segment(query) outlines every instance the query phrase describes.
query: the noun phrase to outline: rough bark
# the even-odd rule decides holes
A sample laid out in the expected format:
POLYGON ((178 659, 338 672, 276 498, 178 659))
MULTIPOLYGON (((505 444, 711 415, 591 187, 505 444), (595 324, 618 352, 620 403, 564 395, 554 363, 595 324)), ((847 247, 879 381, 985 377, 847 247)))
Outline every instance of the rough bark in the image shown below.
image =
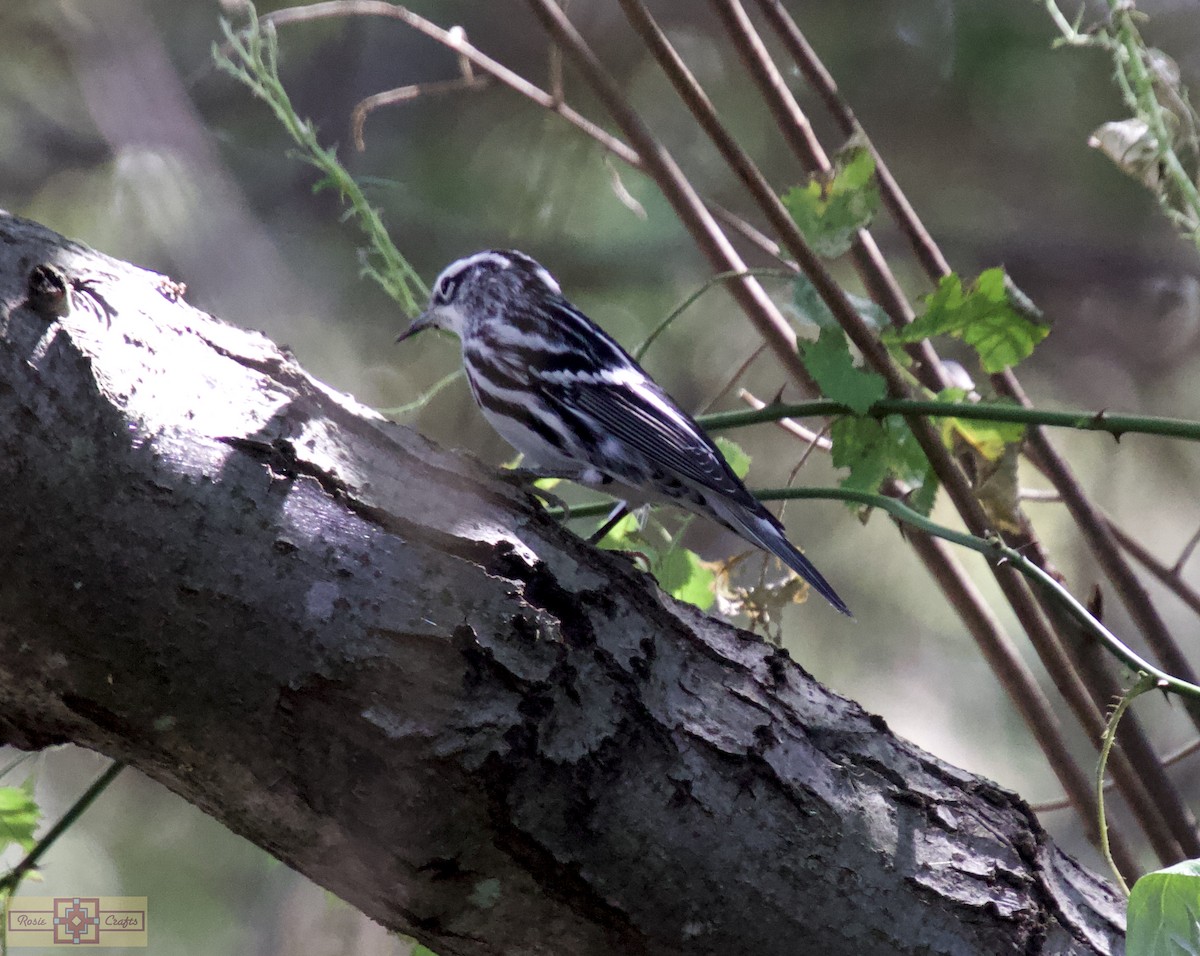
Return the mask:
POLYGON ((443 956, 488 954, 1105 953, 1122 952, 1122 903, 1113 890, 1058 851, 1019 798, 895 738, 882 721, 823 688, 782 652, 667 597, 620 557, 590 549, 471 459, 443 451, 311 379, 285 351, 185 305, 168 280, 90 251, 25 220, 0 216, 0 739, 29 749, 68 740, 123 759, 388 926, 416 936, 443 956), (31 269, 51 262, 69 279, 69 314, 56 316, 54 291, 29 291, 31 269))

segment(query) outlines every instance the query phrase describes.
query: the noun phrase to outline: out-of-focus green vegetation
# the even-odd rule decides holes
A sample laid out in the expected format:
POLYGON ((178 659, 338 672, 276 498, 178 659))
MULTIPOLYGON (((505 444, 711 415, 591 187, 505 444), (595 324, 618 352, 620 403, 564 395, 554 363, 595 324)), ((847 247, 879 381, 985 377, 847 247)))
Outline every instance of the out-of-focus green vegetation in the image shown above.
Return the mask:
MULTIPOLYGON (((316 375, 376 406, 403 406, 457 366, 457 344, 429 336, 390 348, 407 317, 359 273, 358 236, 344 225, 335 195, 313 192, 314 171, 286 156, 290 143, 268 110, 210 63, 221 6, 198 0, 8 0, 0 6, 0 206, 187 283, 189 301, 288 344, 316 375)), ((1194 251, 1177 239, 1142 188, 1085 145, 1093 128, 1123 114, 1103 56, 1049 48, 1056 33, 1039 4, 906 0, 885 4, 810 0, 788 4, 953 265, 964 276, 999 261, 1054 322, 1054 331, 1022 368, 1023 382, 1039 403, 1200 417, 1200 280, 1194 251)), ((555 271, 568 295, 630 348, 707 277, 706 267, 655 189, 560 121, 501 89, 420 99, 370 116, 364 154, 351 149, 348 116, 359 98, 390 87, 456 76, 454 56, 396 23, 367 19, 290 27, 280 33, 283 79, 298 109, 364 182, 399 248, 429 280, 447 261, 482 247, 517 246, 555 271), (642 217, 613 189, 614 175, 646 214, 642 217)), ((987 775, 1033 799, 1056 796, 1058 786, 979 655, 890 524, 877 516, 864 527, 841 505, 801 503, 785 510, 789 528, 856 609, 857 628, 812 602, 786 612, 783 640, 805 667, 941 757, 987 775)), ((44 883, 24 892, 148 895, 155 952, 393 952, 405 949, 344 907, 321 905, 321 892, 155 785, 128 772, 47 858, 44 883)), ((1119 523, 1170 563, 1200 522, 1196 449, 1156 439, 1055 435, 1088 487, 1119 523)), ((737 188, 608 0, 572 0, 570 13, 699 187, 731 208, 748 208, 737 188)), ((673 0, 653 7, 741 141, 781 193, 805 180, 700 3, 673 0)), ((687 408, 703 409, 759 343, 723 291, 706 293, 652 346, 643 363, 687 408)), ((411 6, 446 27, 459 23, 483 51, 544 85, 549 69, 544 35, 519 3, 426 1, 411 6)), ((510 456, 457 384, 439 395, 409 422, 436 439, 497 463, 510 456)), ((1200 20, 1189 6, 1145 1, 1148 37, 1179 61, 1185 85, 1200 89, 1200 20)), ((51 820, 101 769, 94 755, 57 750, 38 757, 37 798, 51 820)), ((1090 592, 1098 573, 1055 504, 1028 505, 1076 594, 1090 592)), ((736 435, 752 459, 751 485, 780 486, 805 446, 766 424, 736 435)), ((1187 728, 1166 703, 1138 703, 1164 751, 1187 739, 1187 728)), ((915 297, 929 292, 882 219, 878 237, 915 297)), ((687 542, 705 554, 725 554, 737 545, 697 520, 687 542)), ((764 357, 743 384, 767 400, 784 379, 764 357)), ((1067 813, 1045 820, 1071 851, 1095 861, 1067 813)), ((813 455, 797 477, 804 484, 833 484, 830 463, 813 455)), ((605 117, 567 71, 567 100, 597 120, 605 117)), ((838 145, 813 96, 801 95, 828 147, 838 145)), ((1194 765, 1176 771, 1186 797, 1200 788, 1194 765)), ((996 592, 981 563, 966 559, 984 593, 996 592)), ((1161 598, 1169 623, 1184 622, 1181 608, 1161 598)), ((1110 627, 1127 630, 1121 609, 1111 608, 1110 627)), ((787 304, 789 285, 766 283, 787 304)))

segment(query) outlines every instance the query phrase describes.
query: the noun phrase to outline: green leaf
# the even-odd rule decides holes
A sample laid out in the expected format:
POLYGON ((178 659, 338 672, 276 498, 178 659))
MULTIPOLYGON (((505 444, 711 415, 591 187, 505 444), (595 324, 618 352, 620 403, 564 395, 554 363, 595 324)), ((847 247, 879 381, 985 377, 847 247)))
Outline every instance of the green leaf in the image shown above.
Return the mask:
POLYGON ((844 417, 834 422, 829 432, 833 443, 832 464, 849 469, 849 474, 840 481, 842 488, 877 493, 887 478, 897 479, 912 488, 911 506, 925 514, 931 509, 937 486, 931 467, 906 422, 899 416, 888 416, 882 419, 844 417))
POLYGON ((0 853, 13 843, 19 844, 26 852, 32 851, 35 843, 34 833, 42 813, 33 798, 33 781, 32 776, 22 787, 0 787, 0 853))
POLYGON ((858 230, 868 225, 879 207, 880 196, 876 180, 874 159, 865 147, 855 147, 837 156, 832 178, 814 176, 806 186, 793 187, 781 199, 807 240, 817 253, 828 258, 835 258, 846 252, 858 230))
POLYGON ((960 339, 975 350, 985 371, 990 374, 1008 369, 1028 356, 1049 331, 1033 304, 1012 285, 1001 267, 983 271, 969 289, 964 289, 961 278, 954 274, 943 277, 937 290, 926 298, 925 312, 903 329, 885 329, 881 338, 888 344, 912 343, 934 335, 948 335, 960 339))
POLYGON ((1129 956, 1178 956, 1200 954, 1200 860, 1188 860, 1165 869, 1146 874, 1133 885, 1128 904, 1126 951, 1129 956))
POLYGON ((738 443, 724 436, 718 436, 715 440, 718 449, 739 479, 745 480, 750 468, 751 458, 738 443))
POLYGON ((609 532, 600 543, 600 547, 610 550, 623 551, 635 551, 645 554, 652 562, 657 559, 657 552, 649 546, 642 529, 641 519, 636 512, 631 512, 623 517, 609 532))
MULTIPOLYGON (((830 309, 818 292, 815 286, 806 275, 798 272, 793 281, 793 307, 800 318, 821 328, 839 326, 830 309)), ((847 292, 846 296, 851 305, 868 327, 878 331, 889 324, 888 316, 880 306, 870 299, 847 292)))
MULTIPOLYGON (((947 417, 941 419, 940 425, 943 442, 952 450, 956 450, 956 438, 966 442, 980 455, 989 461, 997 461, 1009 446, 1020 443, 1025 433, 1025 425, 1011 422, 985 421, 947 417)), ((967 400, 967 390, 959 388, 947 388, 938 393, 936 397, 939 402, 959 403, 967 400)))
POLYGON ((875 372, 854 366, 845 333, 838 327, 827 327, 822 329, 816 342, 800 343, 801 358, 806 368, 825 396, 848 406, 857 414, 865 414, 874 403, 886 395, 887 388, 884 379, 875 372))
POLYGON ((694 605, 706 612, 715 601, 715 573, 703 564, 698 555, 688 549, 672 546, 655 569, 655 575, 661 587, 677 599, 694 605))

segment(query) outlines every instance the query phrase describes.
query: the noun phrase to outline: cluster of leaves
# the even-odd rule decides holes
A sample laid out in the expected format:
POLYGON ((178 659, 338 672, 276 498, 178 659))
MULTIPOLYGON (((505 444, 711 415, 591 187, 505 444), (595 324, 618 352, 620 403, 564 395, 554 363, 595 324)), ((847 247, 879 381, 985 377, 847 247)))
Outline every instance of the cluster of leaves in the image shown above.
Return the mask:
MULTIPOLYGON (((817 338, 799 346, 805 367, 825 396, 856 413, 837 420, 830 429, 833 464, 848 469, 841 486, 851 490, 878 492, 886 480, 899 482, 909 488, 908 505, 928 515, 936 492, 936 481, 906 422, 899 416, 872 416, 872 406, 888 393, 883 377, 855 363, 847 336, 807 278, 796 279, 793 300, 796 311, 818 329, 817 338)), ((955 273, 944 277, 913 322, 901 327, 888 326, 875 306, 852 296, 849 302, 905 368, 904 347, 938 336, 947 336, 969 347, 984 374, 1003 372, 1028 357, 1050 330, 1038 312, 999 268, 987 269, 968 285, 955 273)), ((817 179, 784 195, 785 205, 814 248, 824 256, 842 255, 877 207, 869 154, 857 148, 841 159, 830 178, 817 179)), ((1200 920, 1200 861, 1192 860, 1143 876, 1134 886, 1129 900, 1127 952, 1139 955, 1200 952, 1195 943, 1200 920)), ((1025 427, 1015 422, 978 422, 947 415, 940 420, 942 440, 961 460, 970 457, 980 499, 999 528, 1017 523, 1016 458, 1025 427)), ((1157 139, 1145 120, 1138 119, 1142 137, 1151 140, 1146 148, 1157 163, 1148 185, 1155 190, 1166 163, 1161 138, 1157 139)), ((1157 51, 1127 51, 1126 72, 1129 87, 1136 86, 1139 62, 1143 73, 1154 73, 1157 51)), ((1148 95, 1160 106, 1164 97, 1179 106, 1178 84, 1159 80, 1148 95)), ((947 404, 967 403, 975 396, 968 388, 948 388, 931 397, 947 404)), ((1191 209, 1192 218, 1179 213, 1173 218, 1200 237, 1200 203, 1191 209)), ((1123 47, 1136 32, 1122 20, 1109 36, 1111 43, 1123 47)), ((1172 114, 1186 117, 1191 145, 1197 142, 1195 115, 1188 106, 1172 114)), ((1128 98, 1134 105, 1147 98, 1130 89, 1128 98)), ((1178 200, 1163 190, 1164 206, 1178 200)), ((1160 113, 1157 136, 1164 131, 1160 113)))
MULTIPOLYGON (((924 515, 931 511, 938 483, 906 422, 899 416, 873 416, 871 407, 887 395, 887 385, 881 375, 856 363, 846 334, 808 279, 799 275, 793 285, 793 307, 800 317, 818 329, 818 337, 799 346, 805 366, 826 397, 849 407, 857 416, 840 418, 830 429, 833 464, 848 469, 841 486, 850 490, 876 492, 890 481, 907 488, 909 505, 924 515)), ((986 270, 969 286, 952 273, 923 301, 923 310, 911 324, 898 328, 890 326, 878 305, 853 295, 847 298, 866 324, 879 332, 880 339, 904 366, 909 361, 902 348, 935 336, 948 336, 972 348, 982 372, 990 374, 1006 370, 1026 358, 1049 331, 1041 317, 1000 268, 986 270)), ((826 256, 845 253, 857 232, 868 225, 879 204, 872 157, 866 149, 855 146, 839 157, 830 176, 813 178, 807 186, 794 188, 782 197, 786 207, 813 247, 826 256)), ((1018 425, 947 418, 943 427, 943 439, 956 453, 966 448, 979 459, 986 474, 1020 442, 1024 430, 1018 425)), ((966 389, 947 389, 934 398, 956 402, 970 399, 966 389)))

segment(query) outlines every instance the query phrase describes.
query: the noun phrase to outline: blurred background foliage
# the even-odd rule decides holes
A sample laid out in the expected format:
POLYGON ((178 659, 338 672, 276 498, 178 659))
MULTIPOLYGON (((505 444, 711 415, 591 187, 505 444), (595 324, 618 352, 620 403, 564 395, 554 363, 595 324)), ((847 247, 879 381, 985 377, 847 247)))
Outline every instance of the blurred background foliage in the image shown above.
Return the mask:
MULTIPOLYGON (((265 107, 210 63, 222 7, 212 0, 6 0, 0 7, 0 206, 186 283, 190 302, 287 344, 318 377, 380 408, 406 404, 458 365, 457 343, 431 335, 391 348, 407 318, 358 273, 357 235, 342 223, 335 195, 313 193, 312 169, 288 158, 286 138, 265 107)), ((1020 372, 1034 402, 1200 418, 1200 269, 1140 187, 1084 143, 1097 124, 1124 116, 1102 54, 1050 48, 1055 33, 1040 4, 1018 0, 797 0, 788 4, 956 270, 965 275, 1001 263, 1055 322, 1055 331, 1020 372)), ((380 205, 395 242, 429 281, 448 261, 486 246, 521 247, 555 272, 569 296, 630 348, 707 277, 705 264, 653 186, 554 117, 502 89, 425 98, 371 115, 363 154, 350 146, 349 115, 359 98, 395 86, 456 76, 454 56, 395 22, 364 18, 289 27, 281 32, 282 74, 300 114, 311 118, 380 205), (614 175, 645 210, 641 217, 617 196, 614 175)), ((1058 795, 1055 780, 970 640, 889 522, 876 515, 865 527, 841 504, 805 502, 786 509, 788 527, 857 612, 857 627, 814 601, 787 612, 784 644, 818 678, 884 716, 893 728, 941 757, 1001 782, 1034 802, 1058 795)), ((159 787, 129 770, 52 852, 27 894, 148 894, 155 952, 404 952, 408 947, 159 787)), ((1108 513, 1170 564, 1200 523, 1198 457, 1191 446, 1157 439, 1057 433, 1054 438, 1108 513)), ((749 207, 611 1, 572 0, 568 12, 702 191, 735 210, 749 207)), ((662 0, 650 5, 738 135, 780 191, 804 179, 703 3, 662 0)), ((652 349, 643 364, 689 409, 702 410, 759 343, 722 290, 707 293, 652 349)), ((544 86, 549 72, 546 38, 522 4, 495 0, 419 0, 410 7, 446 27, 457 24, 487 53, 544 86)), ((460 381, 408 422, 441 442, 499 464, 511 454, 481 419, 460 381)), ((1143 0, 1147 38, 1179 61, 1185 85, 1200 89, 1200 9, 1194 0, 1143 0)), ((68 749, 39 754, 4 783, 34 768, 39 800, 52 820, 104 766, 96 755, 68 749)), ((1057 504, 1030 504, 1031 515, 1076 594, 1088 595, 1100 578, 1057 504)), ((753 458, 751 486, 781 485, 805 448, 768 425, 736 435, 753 458)), ((1147 698, 1137 706, 1164 753, 1189 740, 1177 707, 1147 698)), ((913 296, 929 291, 888 223, 880 219, 878 239, 913 296)), ((1043 822, 1070 851, 1097 865, 1070 813, 1048 813, 1043 822)), ((694 521, 687 542, 710 557, 729 553, 737 543, 694 521)), ((743 384, 769 400, 784 377, 763 357, 743 384)), ((1150 584, 1168 621, 1182 637, 1196 629, 1176 600, 1150 584)), ((606 118, 567 70, 567 101, 601 123, 606 118)), ((803 485, 833 484, 833 470, 815 455, 798 475, 803 485)), ((1171 771, 1193 804, 1200 785, 1195 759, 1171 771)), ((839 145, 817 102, 800 92, 828 149, 839 145)), ((996 590, 976 555, 964 558, 986 595, 996 590)), ((1123 612, 1110 601, 1110 627, 1129 635, 1123 612)), ((1076 740, 1085 764, 1093 763, 1089 744, 1076 740)), ((788 287, 765 280, 785 303, 788 287)))

